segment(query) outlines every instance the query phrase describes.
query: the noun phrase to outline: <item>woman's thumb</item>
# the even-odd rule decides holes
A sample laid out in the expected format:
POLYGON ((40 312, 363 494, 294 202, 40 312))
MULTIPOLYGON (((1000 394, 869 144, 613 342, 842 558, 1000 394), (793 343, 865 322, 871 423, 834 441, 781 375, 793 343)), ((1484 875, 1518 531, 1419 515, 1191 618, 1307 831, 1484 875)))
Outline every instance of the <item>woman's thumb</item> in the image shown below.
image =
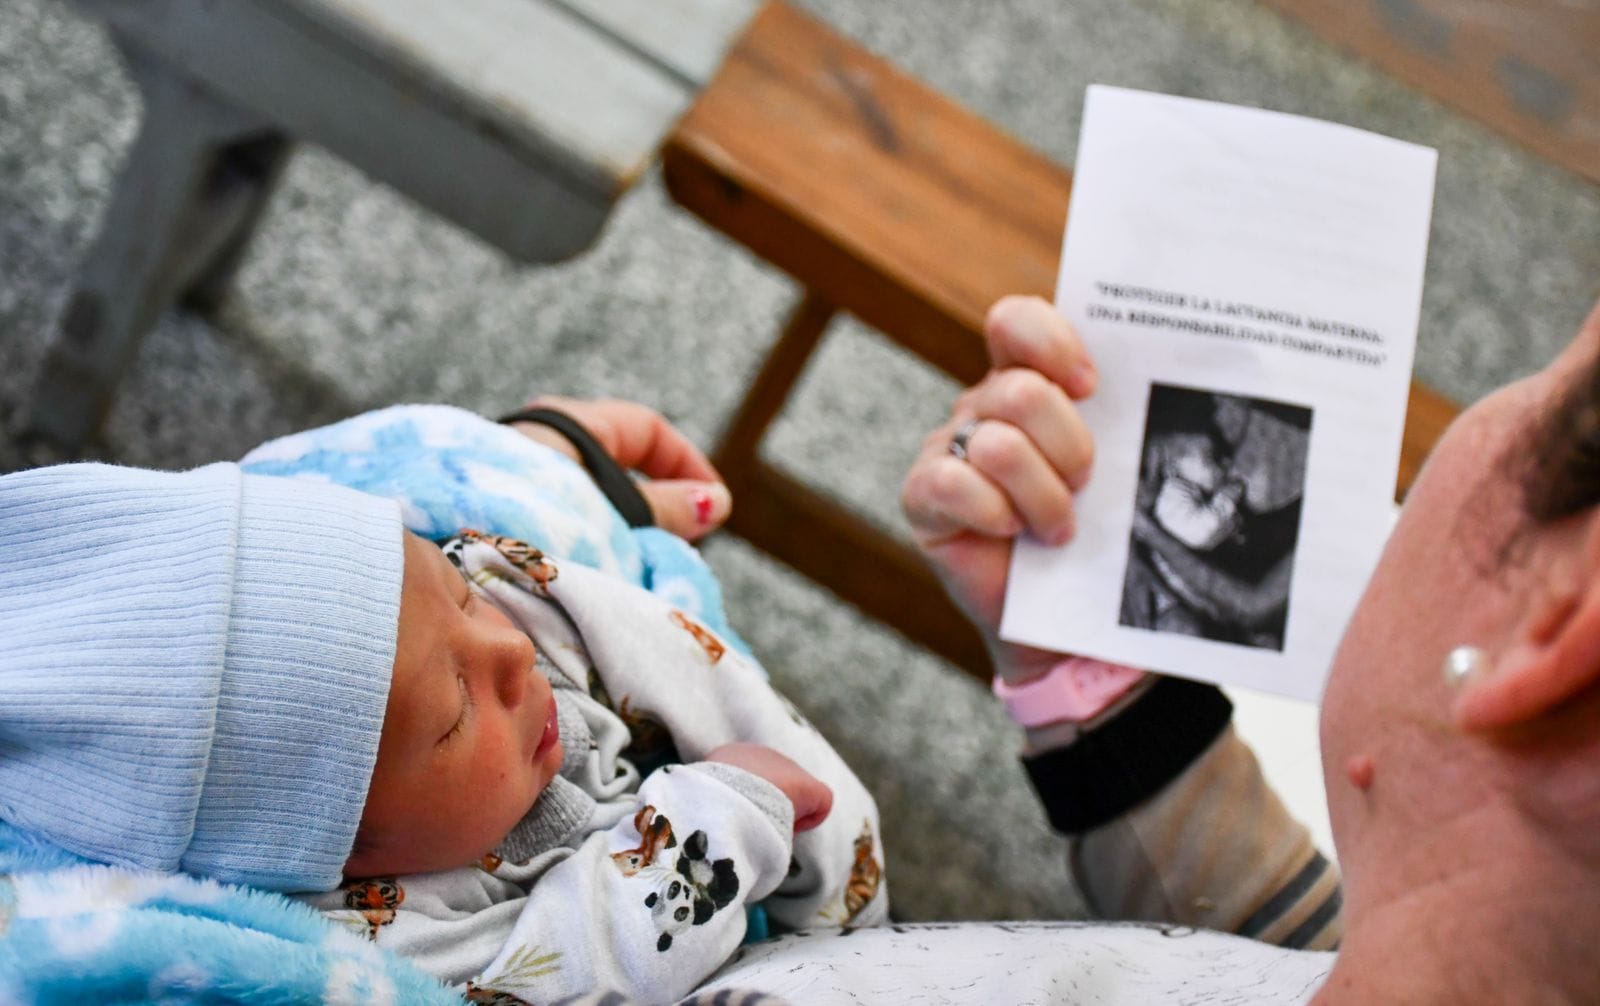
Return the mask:
POLYGON ((640 482, 639 488, 649 504, 657 526, 690 541, 694 541, 722 525, 728 518, 732 505, 731 495, 726 485, 719 482, 667 479, 640 482))

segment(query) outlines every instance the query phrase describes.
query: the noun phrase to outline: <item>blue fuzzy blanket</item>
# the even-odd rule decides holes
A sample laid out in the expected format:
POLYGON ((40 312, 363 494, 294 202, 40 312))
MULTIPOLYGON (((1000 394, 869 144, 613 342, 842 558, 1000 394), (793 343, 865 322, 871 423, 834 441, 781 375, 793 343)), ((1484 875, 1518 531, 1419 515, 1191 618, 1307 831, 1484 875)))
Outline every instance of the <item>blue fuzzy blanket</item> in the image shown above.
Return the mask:
POLYGON ((689 614, 748 656, 750 650, 728 623, 719 582, 694 547, 658 527, 629 528, 582 467, 565 456, 506 427, 457 408, 439 405, 401 405, 365 413, 340 422, 267 442, 247 454, 240 463, 250 473, 327 481, 400 502, 407 528, 437 542, 467 528, 526 541, 553 556, 605 571, 660 595, 689 614))
POLYGON ((0 1003, 233 1003, 278 1006, 313 1003, 462 1005, 461 995, 355 933, 282 896, 193 878, 88 864, 0 823, 0 1003))

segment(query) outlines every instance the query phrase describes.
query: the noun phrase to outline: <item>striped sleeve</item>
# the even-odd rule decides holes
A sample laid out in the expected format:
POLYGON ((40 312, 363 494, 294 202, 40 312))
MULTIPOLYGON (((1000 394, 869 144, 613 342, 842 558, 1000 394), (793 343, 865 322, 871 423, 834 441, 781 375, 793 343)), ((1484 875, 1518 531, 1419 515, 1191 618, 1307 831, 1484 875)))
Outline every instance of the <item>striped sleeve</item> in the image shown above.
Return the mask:
POLYGON ((1119 818, 1069 838, 1069 863, 1074 879, 1094 912, 1104 918, 1171 922, 1235 933, 1290 948, 1322 950, 1336 949, 1344 928, 1339 868, 1315 847, 1306 828, 1293 819, 1264 778, 1255 756, 1229 725, 1185 771, 1154 796, 1119 818))

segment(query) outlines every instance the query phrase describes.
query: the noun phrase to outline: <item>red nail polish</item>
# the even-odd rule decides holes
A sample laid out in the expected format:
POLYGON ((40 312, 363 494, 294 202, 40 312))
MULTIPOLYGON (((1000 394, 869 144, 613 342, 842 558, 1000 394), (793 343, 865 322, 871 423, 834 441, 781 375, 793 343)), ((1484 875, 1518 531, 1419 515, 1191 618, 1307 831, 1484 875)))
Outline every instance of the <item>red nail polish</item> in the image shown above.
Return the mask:
POLYGON ((692 493, 691 499, 697 523, 703 525, 709 523, 712 515, 713 501, 710 495, 704 491, 697 490, 692 493))

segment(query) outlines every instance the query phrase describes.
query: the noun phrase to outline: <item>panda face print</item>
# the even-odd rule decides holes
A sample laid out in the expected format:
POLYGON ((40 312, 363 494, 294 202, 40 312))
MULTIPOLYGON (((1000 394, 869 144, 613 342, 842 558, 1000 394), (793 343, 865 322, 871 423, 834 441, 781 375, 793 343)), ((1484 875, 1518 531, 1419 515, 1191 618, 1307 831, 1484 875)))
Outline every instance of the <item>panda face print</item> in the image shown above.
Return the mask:
POLYGON ((657 944, 658 951, 665 951, 669 949, 674 939, 693 925, 701 924, 697 917, 696 900, 689 884, 674 876, 666 881, 662 888, 649 894, 645 899, 645 905, 651 909, 652 918, 659 933, 657 944))
POLYGON ((675 939, 692 927, 705 924, 721 909, 732 903, 740 887, 733 860, 729 858, 709 859, 709 841, 704 831, 696 830, 683 842, 671 867, 647 871, 657 885, 642 901, 649 910, 658 935, 657 950, 663 952, 669 950, 675 939))

